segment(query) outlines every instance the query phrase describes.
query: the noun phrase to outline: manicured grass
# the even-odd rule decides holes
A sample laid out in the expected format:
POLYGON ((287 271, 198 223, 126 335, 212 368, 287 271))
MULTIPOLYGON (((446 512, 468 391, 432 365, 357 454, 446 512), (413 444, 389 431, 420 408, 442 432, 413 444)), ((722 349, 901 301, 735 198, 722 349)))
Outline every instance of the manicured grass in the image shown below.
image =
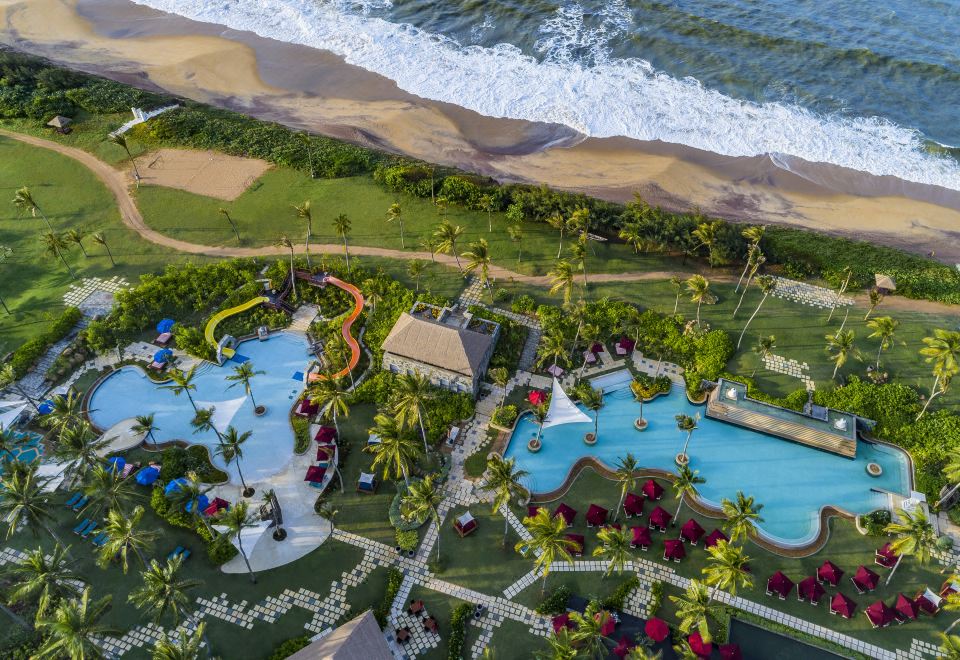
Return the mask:
POLYGON ((507 619, 496 629, 489 645, 496 658, 533 658, 535 653, 546 648, 545 638, 532 634, 527 626, 511 619, 507 619))
MULTIPOLYGON (((416 657, 431 660, 441 660, 448 657, 448 642, 451 628, 450 621, 453 610, 464 601, 448 595, 428 589, 418 585, 411 590, 410 600, 422 600, 428 613, 437 620, 440 638, 439 645, 416 657)), ((463 655, 467 655, 471 646, 478 636, 477 629, 468 623, 464 642, 463 655)))

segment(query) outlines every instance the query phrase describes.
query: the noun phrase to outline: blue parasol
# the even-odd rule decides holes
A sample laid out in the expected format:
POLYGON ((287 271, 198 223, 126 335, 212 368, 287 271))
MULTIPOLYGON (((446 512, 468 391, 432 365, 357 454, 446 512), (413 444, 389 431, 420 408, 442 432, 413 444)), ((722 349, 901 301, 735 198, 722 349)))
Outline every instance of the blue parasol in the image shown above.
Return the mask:
POLYGON ((138 472, 135 478, 138 484, 146 486, 152 485, 156 481, 159 476, 159 469, 154 466, 147 466, 138 472))
POLYGON ((166 486, 164 490, 165 496, 169 497, 187 483, 186 479, 181 477, 176 479, 171 480, 166 486))
POLYGON ((173 319, 165 318, 160 321, 156 327, 158 333, 164 333, 171 332, 175 322, 173 319))
POLYGON ((38 412, 42 415, 46 415, 51 413, 54 409, 54 403, 50 400, 44 400, 38 407, 38 412))
POLYGON ((114 472, 120 472, 125 468, 126 462, 124 458, 119 456, 115 456, 117 457, 112 457, 107 460, 108 465, 110 470, 114 472))
POLYGON ((209 505, 209 500, 207 496, 201 493, 197 499, 192 501, 188 502, 185 508, 187 512, 193 512, 195 507, 199 502, 199 507, 201 511, 205 510, 209 505))
POLYGON ((153 358, 155 362, 160 363, 165 363, 173 354, 173 350, 164 348, 159 350, 155 353, 153 358))

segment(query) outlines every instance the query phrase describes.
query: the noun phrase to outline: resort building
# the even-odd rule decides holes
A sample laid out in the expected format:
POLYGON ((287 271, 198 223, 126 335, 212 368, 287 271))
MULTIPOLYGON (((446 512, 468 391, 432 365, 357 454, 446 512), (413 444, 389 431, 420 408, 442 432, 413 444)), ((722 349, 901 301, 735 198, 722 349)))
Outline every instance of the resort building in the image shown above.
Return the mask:
POLYGON ((382 344, 383 356, 382 368, 395 373, 418 373, 428 378, 434 385, 453 391, 477 394, 480 382, 487 370, 500 330, 500 324, 462 312, 417 301, 409 312, 402 314, 382 344))
POLYGON ((332 632, 288 657, 292 660, 393 660, 393 656, 376 620, 372 612, 368 611, 332 631, 332 632))

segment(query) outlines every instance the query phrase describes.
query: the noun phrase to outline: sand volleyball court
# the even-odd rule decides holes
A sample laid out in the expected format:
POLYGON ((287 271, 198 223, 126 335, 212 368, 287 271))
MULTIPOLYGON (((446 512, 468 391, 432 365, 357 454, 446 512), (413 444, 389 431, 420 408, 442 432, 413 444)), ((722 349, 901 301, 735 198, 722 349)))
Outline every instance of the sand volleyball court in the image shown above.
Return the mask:
POLYGON ((261 176, 271 165, 263 160, 237 157, 211 151, 161 149, 136 158, 142 184, 163 186, 180 189, 193 193, 228 201, 235 200, 261 176))

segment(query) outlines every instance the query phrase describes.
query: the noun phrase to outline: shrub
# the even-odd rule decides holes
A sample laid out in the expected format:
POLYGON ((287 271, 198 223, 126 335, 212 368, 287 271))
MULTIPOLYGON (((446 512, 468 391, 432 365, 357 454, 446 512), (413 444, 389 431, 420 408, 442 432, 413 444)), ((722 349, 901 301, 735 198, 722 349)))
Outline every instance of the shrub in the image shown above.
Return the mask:
POLYGON ((889 511, 885 510, 879 510, 860 516, 860 523, 870 536, 882 536, 886 535, 885 528, 891 521, 891 515, 889 511))
POLYGON ((630 593, 639 586, 639 579, 635 574, 626 579, 614 590, 612 594, 602 601, 601 605, 604 609, 611 610, 622 610, 625 602, 630 593))
POLYGON ((397 567, 389 567, 387 575, 387 585, 382 599, 379 605, 373 610, 375 617, 382 628, 386 626, 387 622, 387 617, 394 601, 403 581, 403 573, 397 567))
POLYGON ((280 644, 269 656, 268 660, 282 660, 292 655, 298 651, 310 645, 311 642, 309 636, 299 636, 287 640, 280 644))
POLYGON ((219 536, 207 545, 207 552, 209 560, 215 565, 219 566, 230 560, 238 554, 238 551, 226 536, 219 536))
POLYGON ((541 602, 536 608, 536 612, 545 615, 559 615, 566 611, 567 602, 572 594, 569 588, 565 585, 560 585, 555 589, 545 598, 541 602))
POLYGON ((420 541, 418 532, 416 529, 412 530, 403 530, 397 529, 395 532, 396 543, 403 551, 407 552, 415 550, 420 541))
POLYGON ((213 360, 215 356, 215 349, 207 342, 203 331, 196 327, 177 324, 174 328, 173 334, 175 343, 177 348, 197 358, 208 360, 213 360))
POLYGON ((473 609, 469 603, 462 603, 455 608, 451 616, 450 629, 450 634, 448 642, 448 660, 460 660, 465 638, 466 628, 473 609))
POLYGON ((464 471, 466 476, 473 479, 480 478, 486 470, 487 464, 487 460, 489 453, 489 444, 479 448, 465 459, 464 466, 464 471))
POLYGON ((209 451, 205 445, 190 445, 186 450, 187 471, 191 471, 195 473, 200 481, 210 484, 216 484, 226 482, 228 478, 227 474, 213 465, 210 460, 209 451))
POLYGON ((68 335, 82 318, 82 314, 77 307, 68 307, 63 312, 53 323, 46 332, 26 342, 14 351, 9 360, 9 364, 13 367, 14 374, 18 379, 23 377, 47 351, 50 347, 68 335))
POLYGON ((189 460, 186 449, 178 445, 174 445, 164 449, 161 455, 161 465, 159 481, 164 484, 173 479, 184 476, 188 470, 189 460))
POLYGON ((401 513, 400 507, 402 498, 406 493, 407 489, 404 483, 398 482, 398 491, 391 502, 388 513, 388 516, 391 524, 396 530, 405 531, 416 530, 422 525, 424 521, 410 520, 405 520, 401 513))
POLYGON ((516 313, 529 315, 534 313, 536 306, 535 300, 530 296, 525 293, 514 298, 511 305, 511 310, 516 313))
POLYGON ((516 420, 519 413, 517 406, 510 404, 497 409, 491 418, 491 422, 499 426, 506 428, 510 428, 516 420))
POLYGON ((649 605, 649 614, 651 617, 656 615, 663 603, 664 591, 664 582, 657 580, 651 584, 651 597, 649 605))
POLYGON ((672 384, 669 378, 661 375, 654 378, 644 373, 639 373, 633 380, 630 386, 631 390, 635 397, 645 400, 649 399, 660 393, 666 393, 670 391, 672 384))
POLYGON ((310 447, 311 439, 309 433, 310 422, 309 418, 299 416, 291 413, 290 418, 295 437, 294 451, 298 454, 304 454, 310 447))

